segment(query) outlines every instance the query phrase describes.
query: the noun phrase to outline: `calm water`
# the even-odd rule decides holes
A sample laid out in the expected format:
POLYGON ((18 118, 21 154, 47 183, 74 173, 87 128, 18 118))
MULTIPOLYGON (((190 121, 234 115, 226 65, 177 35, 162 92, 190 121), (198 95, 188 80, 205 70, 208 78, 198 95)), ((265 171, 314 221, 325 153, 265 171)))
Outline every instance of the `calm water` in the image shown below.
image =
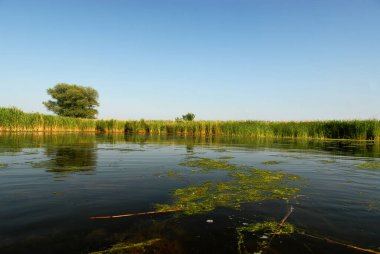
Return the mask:
POLYGON ((75 134, 57 135, 16 135, 0 134, 0 253, 87 253, 104 250, 120 242, 135 244, 135 248, 125 248, 123 253, 239 253, 237 227, 268 221, 281 222, 291 207, 295 208, 286 221, 295 227, 295 232, 287 235, 269 235, 264 232, 245 232, 240 247, 240 253, 252 253, 261 251, 265 253, 364 253, 323 239, 327 238, 342 243, 380 251, 380 169, 368 169, 357 167, 363 163, 380 164, 380 146, 369 142, 331 141, 257 140, 218 138, 209 139, 203 138, 84 135, 75 134), (139 216, 115 219, 91 220, 91 216, 121 214, 154 211, 156 204, 172 204, 175 190, 206 183, 227 181, 230 173, 224 170, 200 170, 196 166, 190 167, 184 162, 205 158, 241 166, 295 175, 301 178, 289 184, 300 189, 294 196, 285 200, 272 198, 243 204, 237 209, 222 206, 205 213, 187 215, 180 212, 139 216), (262 243, 270 241, 264 249, 262 243))

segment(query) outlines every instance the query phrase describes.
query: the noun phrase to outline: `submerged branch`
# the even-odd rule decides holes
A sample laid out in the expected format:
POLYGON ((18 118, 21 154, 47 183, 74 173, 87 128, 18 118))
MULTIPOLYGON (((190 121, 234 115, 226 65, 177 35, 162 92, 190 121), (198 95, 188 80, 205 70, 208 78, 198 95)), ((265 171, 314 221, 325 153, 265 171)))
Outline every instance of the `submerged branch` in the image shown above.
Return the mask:
POLYGON ((128 217, 137 216, 153 214, 166 213, 181 211, 181 209, 171 209, 169 210, 153 211, 145 212, 133 213, 117 215, 101 216, 95 216, 89 218, 91 219, 111 219, 124 217, 128 217))
POLYGON ((363 252, 376 254, 380 254, 380 252, 375 250, 369 249, 364 248, 353 245, 340 242, 330 239, 326 237, 322 237, 309 234, 308 234, 304 232, 300 233, 300 234, 308 237, 320 240, 326 241, 329 243, 330 243, 346 247, 352 249, 358 250, 363 252))
POLYGON ((294 210, 293 206, 291 206, 289 210, 282 220, 281 221, 277 226, 276 228, 272 234, 268 242, 267 247, 269 247, 274 237, 276 236, 276 232, 277 232, 284 226, 286 221, 290 215, 291 215, 294 210))

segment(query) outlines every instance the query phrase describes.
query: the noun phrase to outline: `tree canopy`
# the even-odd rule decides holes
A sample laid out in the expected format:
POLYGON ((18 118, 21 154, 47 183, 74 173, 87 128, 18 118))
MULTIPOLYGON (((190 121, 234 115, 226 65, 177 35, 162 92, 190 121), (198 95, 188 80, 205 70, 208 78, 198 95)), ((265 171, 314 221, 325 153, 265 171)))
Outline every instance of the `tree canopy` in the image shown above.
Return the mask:
POLYGON ((60 83, 46 91, 54 100, 50 100, 42 103, 47 107, 47 109, 61 116, 75 117, 80 118, 87 118, 94 119, 98 113, 97 106, 99 106, 98 99, 99 96, 97 91, 90 87, 81 86, 73 84, 60 83))
POLYGON ((188 121, 193 121, 195 118, 195 114, 193 113, 187 113, 186 115, 182 115, 183 120, 188 121))

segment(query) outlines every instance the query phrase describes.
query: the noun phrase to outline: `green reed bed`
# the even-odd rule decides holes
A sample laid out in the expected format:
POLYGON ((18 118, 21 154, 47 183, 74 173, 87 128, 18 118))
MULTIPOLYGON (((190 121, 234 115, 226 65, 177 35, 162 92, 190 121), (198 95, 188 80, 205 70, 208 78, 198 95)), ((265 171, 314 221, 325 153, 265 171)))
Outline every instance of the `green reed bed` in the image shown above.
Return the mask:
POLYGON ((261 138, 298 138, 337 139, 380 140, 380 121, 375 119, 371 120, 340 120, 318 121, 242 121, 182 121, 160 120, 130 120, 126 121, 114 120, 94 120, 55 116, 36 113, 25 113, 16 108, 0 108, 0 131, 94 131, 115 133, 116 132, 127 133, 150 134, 165 134, 197 136, 235 136, 261 138))
POLYGON ((220 135, 235 136, 258 137, 285 138, 306 138, 329 139, 348 139, 371 140, 380 140, 380 121, 376 120, 338 120, 324 121, 295 121, 285 122, 263 121, 151 121, 141 120, 139 121, 127 121, 125 131, 131 133, 158 134, 204 135, 220 135))
POLYGON ((91 131, 95 130, 95 121, 93 120, 65 117, 46 115, 38 113, 26 113, 16 108, 0 108, 0 130, 3 131, 91 131))
POLYGON ((126 124, 126 122, 124 121, 111 119, 109 120, 96 120, 96 131, 110 133, 116 133, 125 132, 126 124))

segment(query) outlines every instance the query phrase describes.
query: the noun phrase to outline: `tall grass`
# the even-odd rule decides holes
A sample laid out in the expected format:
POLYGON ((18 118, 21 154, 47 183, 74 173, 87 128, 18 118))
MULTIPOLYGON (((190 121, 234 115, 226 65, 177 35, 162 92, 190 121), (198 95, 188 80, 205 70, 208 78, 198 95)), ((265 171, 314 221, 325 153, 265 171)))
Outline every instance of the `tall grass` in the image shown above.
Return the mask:
POLYGON ((380 140, 380 120, 346 120, 314 121, 292 121, 286 122, 264 121, 147 121, 141 120, 139 121, 126 121, 125 129, 127 133, 154 134, 164 134, 195 135, 208 136, 213 135, 240 136, 260 138, 266 137, 277 138, 305 138, 328 139, 347 139, 370 140, 380 140))
POLYGON ((40 114, 41 113, 26 113, 16 108, 0 108, 0 131, 14 131, 18 132, 22 131, 47 132, 75 131, 100 132, 125 132, 125 121, 113 120, 99 120, 75 118, 40 114))
POLYGON ((81 119, 75 118, 54 116, 37 113, 26 113, 16 108, 0 108, 0 130, 3 131, 90 131, 95 129, 95 121, 86 119, 81 119))
POLYGON ((109 120, 96 120, 96 131, 101 132, 112 133, 116 133, 125 132, 125 121, 111 119, 109 120))
POLYGON ((292 121, 286 122, 264 121, 191 121, 135 120, 124 121, 116 120, 94 120, 45 115, 38 113, 25 113, 16 108, 0 108, 0 131, 42 131, 46 132, 63 131, 87 131, 113 133, 125 133, 152 134, 165 135, 167 134, 191 136, 218 136, 222 135, 261 138, 265 137, 278 138, 305 138, 328 139, 342 139, 375 140, 380 141, 380 121, 375 119, 371 120, 341 120, 319 121, 292 121))

